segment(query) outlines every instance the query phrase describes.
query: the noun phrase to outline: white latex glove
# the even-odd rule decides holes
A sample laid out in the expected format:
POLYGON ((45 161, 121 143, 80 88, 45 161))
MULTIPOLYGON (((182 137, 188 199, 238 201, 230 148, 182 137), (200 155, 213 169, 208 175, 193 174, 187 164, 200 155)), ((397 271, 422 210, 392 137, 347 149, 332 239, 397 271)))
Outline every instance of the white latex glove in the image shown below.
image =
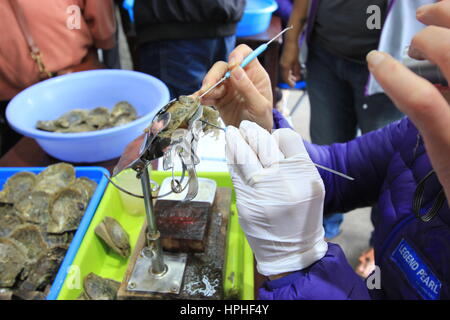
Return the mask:
POLYGON ((325 191, 322 179, 312 162, 299 135, 291 129, 280 129, 271 134, 253 122, 242 121, 239 129, 229 126, 226 133, 226 155, 237 197, 237 206, 240 224, 254 253, 259 273, 266 276, 271 276, 304 269, 320 259, 326 254, 328 247, 324 240, 323 217, 323 206, 325 191))

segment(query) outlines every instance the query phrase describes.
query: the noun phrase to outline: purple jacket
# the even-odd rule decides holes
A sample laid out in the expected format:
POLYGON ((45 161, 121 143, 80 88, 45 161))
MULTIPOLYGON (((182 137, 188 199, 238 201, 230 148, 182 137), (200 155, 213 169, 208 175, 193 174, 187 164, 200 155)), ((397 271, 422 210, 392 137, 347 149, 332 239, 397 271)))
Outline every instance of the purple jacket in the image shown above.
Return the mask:
MULTIPOLYGON (((413 212, 413 199, 419 183, 432 169, 421 138, 416 128, 409 120, 405 118, 382 129, 367 134, 347 143, 322 146, 305 143, 312 161, 354 177, 356 181, 350 181, 319 169, 326 188, 325 205, 325 212, 344 212, 358 208, 378 204, 378 213, 375 220, 374 245, 376 264, 379 268, 380 289, 368 289, 367 283, 358 277, 347 262, 341 248, 334 244, 329 244, 329 249, 325 257, 311 266, 280 279, 266 282, 260 290, 260 299, 450 299, 450 211, 446 200, 435 217, 429 222, 422 222, 413 212)), ((432 207, 437 194, 443 189, 436 178, 432 176, 424 186, 422 212, 432 207)), ((286 121, 278 112, 274 111, 275 128, 290 127, 286 121)), ((371 279, 370 283, 377 283, 371 279)))

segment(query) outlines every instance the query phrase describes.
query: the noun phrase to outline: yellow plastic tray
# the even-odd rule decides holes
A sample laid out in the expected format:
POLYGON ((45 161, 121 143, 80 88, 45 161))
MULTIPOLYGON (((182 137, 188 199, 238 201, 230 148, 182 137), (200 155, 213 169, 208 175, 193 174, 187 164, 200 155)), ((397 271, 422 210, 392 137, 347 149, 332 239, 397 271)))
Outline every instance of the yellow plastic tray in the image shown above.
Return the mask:
MULTIPOLYGON (((72 300, 77 298, 82 291, 82 285, 84 277, 91 272, 103 277, 111 278, 117 281, 122 281, 128 265, 128 260, 124 259, 107 249, 94 233, 95 228, 105 216, 110 216, 116 219, 129 234, 132 253, 146 216, 134 216, 127 213, 124 209, 119 192, 113 185, 109 184, 99 205, 71 267, 58 297, 58 300, 72 300)), ((226 261, 224 282, 225 298, 237 298, 245 300, 254 300, 254 287, 253 254, 239 225, 235 200, 235 194, 233 190, 230 219, 227 240, 226 261)), ((232 187, 232 182, 228 173, 200 173, 199 177, 214 179, 219 187, 232 187)), ((166 172, 152 171, 151 179, 161 184, 164 179, 170 175, 166 172)))

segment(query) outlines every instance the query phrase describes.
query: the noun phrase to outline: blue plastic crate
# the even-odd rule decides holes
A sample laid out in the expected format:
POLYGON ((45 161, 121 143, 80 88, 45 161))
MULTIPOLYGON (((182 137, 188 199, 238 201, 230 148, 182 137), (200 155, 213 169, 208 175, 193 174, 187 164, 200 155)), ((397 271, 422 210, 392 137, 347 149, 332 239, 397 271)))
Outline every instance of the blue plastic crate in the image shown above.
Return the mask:
MULTIPOLYGON (((86 177, 94 181, 98 184, 97 188, 91 199, 89 204, 82 219, 65 256, 60 266, 49 293, 47 297, 48 300, 56 300, 57 297, 66 278, 68 270, 71 265, 81 243, 99 204, 108 183, 105 174, 109 176, 109 172, 105 168, 99 167, 75 167, 76 177, 86 177)), ((0 189, 3 189, 3 186, 8 178, 19 172, 26 171, 37 174, 46 169, 46 167, 12 167, 10 168, 0 168, 0 189)))

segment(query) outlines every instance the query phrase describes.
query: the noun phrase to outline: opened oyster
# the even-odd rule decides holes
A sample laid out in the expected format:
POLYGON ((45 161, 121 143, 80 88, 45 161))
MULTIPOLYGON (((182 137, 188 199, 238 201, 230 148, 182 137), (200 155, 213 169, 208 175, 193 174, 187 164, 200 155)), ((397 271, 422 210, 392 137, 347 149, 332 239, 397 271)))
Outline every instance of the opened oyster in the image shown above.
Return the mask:
POLYGON ((100 130, 123 125, 137 119, 137 113, 134 107, 127 102, 120 102, 115 105, 111 111, 104 107, 98 107, 91 110, 75 109, 66 113, 56 120, 40 121, 37 122, 36 127, 38 129, 51 132, 68 133, 76 133, 100 130))
POLYGON ((103 278, 93 273, 90 273, 85 277, 84 282, 84 292, 82 292, 78 300, 115 300, 120 286, 120 282, 115 281, 111 279, 103 278))
MULTIPOLYGON (((168 108, 166 112, 171 113, 171 119, 167 127, 158 135, 162 138, 170 138, 175 130, 179 128, 188 128, 188 122, 196 112, 200 105, 199 99, 186 96, 180 96, 177 101, 168 108)), ((219 117, 219 112, 212 107, 208 106, 203 106, 203 115, 201 119, 216 126, 220 126, 219 117)), ((204 130, 205 133, 218 130, 212 126, 206 126, 204 130)))
POLYGON ((129 237, 117 220, 113 218, 109 217, 105 217, 95 229, 96 235, 102 239, 113 251, 117 253, 121 256, 127 258, 130 254, 130 250, 129 237))

